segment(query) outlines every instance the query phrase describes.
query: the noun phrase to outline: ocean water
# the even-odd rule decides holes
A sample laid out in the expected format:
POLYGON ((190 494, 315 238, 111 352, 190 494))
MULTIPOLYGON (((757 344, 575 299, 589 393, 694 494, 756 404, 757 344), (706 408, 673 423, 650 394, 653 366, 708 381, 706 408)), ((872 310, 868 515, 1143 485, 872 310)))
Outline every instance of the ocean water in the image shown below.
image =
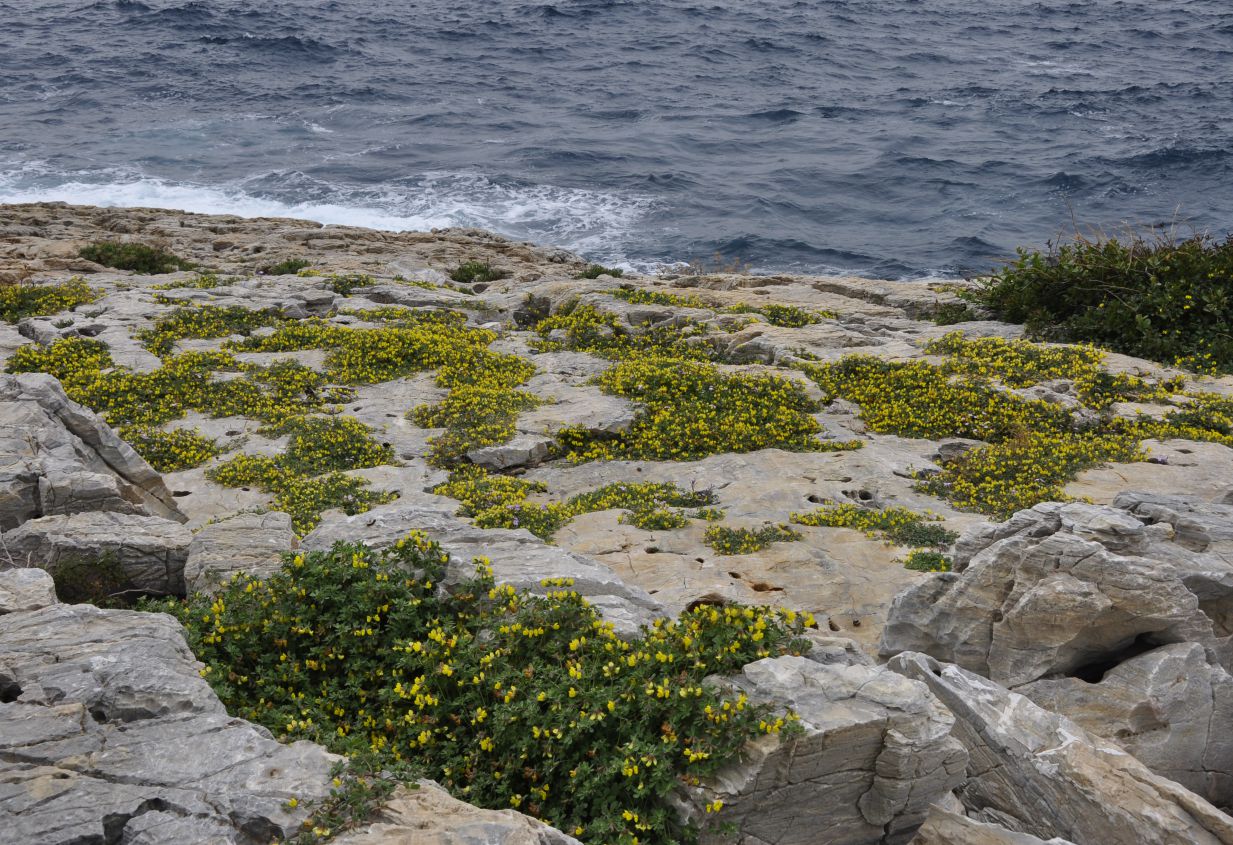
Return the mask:
POLYGON ((392 229, 469 225, 574 249, 596 260, 644 269, 676 261, 739 262, 759 271, 847 271, 881 278, 980 273, 1010 256, 1017 245, 1039 246, 1074 227, 1173 224, 1222 236, 1233 228, 1233 4, 1228 0, 675 0, 409 0, 395 3, 378 0, 0 0, 0 202, 47 200, 290 216, 392 229))

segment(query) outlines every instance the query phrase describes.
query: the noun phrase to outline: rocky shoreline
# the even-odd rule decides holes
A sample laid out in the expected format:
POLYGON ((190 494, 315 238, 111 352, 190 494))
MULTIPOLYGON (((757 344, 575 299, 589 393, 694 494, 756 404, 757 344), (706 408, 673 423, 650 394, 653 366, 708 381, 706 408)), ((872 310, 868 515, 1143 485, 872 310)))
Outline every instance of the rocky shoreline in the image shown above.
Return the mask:
MULTIPOLYGON (((701 826, 703 843, 1233 843, 1233 749, 1226 738, 1233 723, 1233 451, 1219 422, 1233 378, 1199 377, 1117 354, 1043 358, 1018 327, 979 318, 942 326, 929 319, 960 307, 955 286, 787 276, 615 277, 573 255, 470 230, 399 234, 283 220, 43 204, 0 207, 0 285, 59 286, 80 275, 90 293, 73 308, 0 321, 0 619, 0 839, 36 843, 267 842, 293 836, 332 788, 335 754, 228 715, 171 616, 61 601, 214 591, 234 574, 273 574, 287 553, 324 552, 340 542, 386 548, 421 530, 451 556, 447 585, 467 579, 473 557, 487 558, 498 583, 541 594, 566 578, 622 637, 697 606, 765 605, 813 614, 812 650, 753 661, 726 684, 801 721, 798 735, 761 737, 717 776, 678 795, 675 811, 701 826), (998 417, 1057 427, 1060 449, 1104 449, 1051 487, 1025 470, 961 498, 975 454, 1015 467, 1018 432, 1002 435, 998 417), (144 276, 80 258, 85 245, 110 239, 156 245, 198 269, 144 276), (408 355, 435 356, 437 349, 469 348, 468 361, 518 376, 481 389, 449 359, 407 368, 408 355), (671 376, 684 399, 646 393, 646 382, 671 376), (707 450, 743 425, 762 441, 707 450), (368 340, 410 342, 387 360, 368 340), (200 383, 231 384, 224 398, 198 396, 200 383), (918 554, 950 572, 905 568, 918 554), (482 280, 457 272, 468 264, 494 271, 482 280), (877 404, 902 388, 904 408, 877 404), (292 259, 300 273, 265 272, 292 259), (729 395, 741 401, 707 423, 729 395)), ((398 793, 380 817, 333 842, 566 843, 575 839, 516 812, 473 809, 427 781, 398 793)))

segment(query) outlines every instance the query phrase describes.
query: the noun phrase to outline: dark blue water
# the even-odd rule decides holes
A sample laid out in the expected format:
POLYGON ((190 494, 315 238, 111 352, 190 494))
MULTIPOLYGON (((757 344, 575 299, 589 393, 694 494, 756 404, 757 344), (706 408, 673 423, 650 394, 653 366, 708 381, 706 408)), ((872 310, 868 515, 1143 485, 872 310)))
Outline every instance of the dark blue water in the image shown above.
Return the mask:
POLYGON ((1233 3, 1228 0, 809 0, 561 0, 547 4, 509 0, 336 0, 109 0, 97 3, 0 0, 0 201, 46 199, 299 216, 397 229, 469 224, 576 249, 598 260, 639 265, 722 256, 764 270, 850 270, 878 277, 987 270, 1020 244, 1039 245, 1071 225, 1178 222, 1222 235, 1233 228, 1233 3))

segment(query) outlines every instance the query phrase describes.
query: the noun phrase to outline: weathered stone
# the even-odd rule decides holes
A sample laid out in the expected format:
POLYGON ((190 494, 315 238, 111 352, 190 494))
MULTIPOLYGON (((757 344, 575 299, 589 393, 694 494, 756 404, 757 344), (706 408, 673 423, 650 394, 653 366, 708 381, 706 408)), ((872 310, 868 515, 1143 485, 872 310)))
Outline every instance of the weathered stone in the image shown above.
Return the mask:
POLYGON ((1014 832, 995 825, 976 821, 959 814, 934 807, 911 845, 1075 845, 1068 840, 1053 838, 1045 841, 1029 834, 1014 832))
POLYGON ((15 527, 25 520, 41 516, 97 511, 154 515, 182 521, 182 517, 161 477, 91 411, 68 399, 56 378, 38 372, 12 375, 0 374, 0 531, 15 527))
POLYGON ((976 528, 962 539, 956 550, 956 572, 938 575, 896 596, 883 637, 882 652, 919 651, 952 662, 1012 687, 1052 675, 1078 672, 1086 665, 1114 659, 1132 644, 1148 645, 1192 641, 1215 644, 1229 633, 1224 627, 1224 607, 1233 605, 1233 562, 1219 555, 1196 553, 1173 541, 1174 529, 1166 524, 1148 526, 1124 510, 1102 506, 1049 503, 1019 513, 1004 524, 976 528))
POLYGON ((371 824, 333 838, 334 845, 578 845, 577 840, 532 818, 511 810, 483 810, 455 799, 432 781, 420 781, 416 786, 398 788, 371 824))
POLYGON ((205 526, 193 536, 188 549, 184 572, 184 581, 188 592, 211 591, 234 574, 242 572, 263 579, 279 570, 283 553, 292 549, 296 539, 290 515, 280 512, 259 513, 245 513, 205 526))
POLYGON ((0 615, 17 612, 37 610, 57 603, 53 579, 46 571, 36 568, 19 568, 4 571, 0 579, 0 615))
POLYGON ((63 567, 115 567, 127 583, 124 588, 148 593, 184 595, 184 568, 192 535, 181 523, 157 517, 109 512, 86 512, 31 519, 2 535, 5 549, 19 566, 36 566, 54 573, 63 567))
POLYGON ((97 842, 260 845, 297 831, 308 807, 291 808, 290 798, 306 802, 329 792, 329 770, 337 758, 309 742, 280 745, 265 730, 229 717, 205 681, 175 622, 166 615, 99 609, 89 605, 58 605, 0 617, 0 689, 0 816, 5 819, 4 841, 55 844, 97 842))
POLYGON ((1159 775, 1170 778, 1222 807, 1233 803, 1233 678, 1220 666, 1210 662, 1205 648, 1197 643, 1179 643, 1159 647, 1107 669, 1099 678, 1095 674, 1105 667, 1093 667, 1092 674, 1082 678, 1070 677, 1036 681, 1015 689, 1040 706, 1071 718, 1090 732, 1116 742, 1159 775))
POLYGON ((554 441, 552 437, 530 434, 518 434, 505 443, 477 448, 467 451, 467 458, 474 464, 487 469, 499 471, 519 467, 533 467, 543 462, 550 454, 554 441))
MULTIPOLYGON (((953 719, 921 684, 910 682, 883 668, 854 665, 822 665, 800 656, 762 659, 745 667, 732 683, 754 702, 792 708, 804 733, 791 739, 768 734, 748 745, 741 759, 724 767, 704 788, 690 792, 692 816, 702 822, 704 805, 717 798, 725 802, 721 822, 735 827, 736 840, 747 845, 865 845, 903 843, 911 839, 932 805, 959 784, 967 761, 962 747, 950 735, 953 719)), ((710 828, 701 839, 707 845, 732 841, 732 836, 710 828)))
POLYGON ((969 755, 966 780, 956 793, 972 818, 1045 839, 1060 837, 1074 842, 1107 845, 1209 845, 1233 843, 1233 820, 1199 796, 1152 772, 1113 743, 1091 734, 1070 720, 1039 707, 1026 698, 962 668, 915 653, 903 653, 890 660, 888 668, 925 684, 955 717, 954 737, 962 743, 969 755))

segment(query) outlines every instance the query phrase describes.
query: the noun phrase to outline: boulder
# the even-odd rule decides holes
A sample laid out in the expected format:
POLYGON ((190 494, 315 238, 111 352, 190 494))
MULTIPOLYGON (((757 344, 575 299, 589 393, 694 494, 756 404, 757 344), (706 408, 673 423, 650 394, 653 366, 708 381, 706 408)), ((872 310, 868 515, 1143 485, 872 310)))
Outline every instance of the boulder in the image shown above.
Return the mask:
MULTIPOLYGON (((282 746, 266 730, 229 716, 204 679, 174 620, 166 615, 96 608, 90 605, 55 605, 0 617, 0 816, 5 819, 4 841, 53 845, 87 842, 259 845, 294 834, 308 814, 307 802, 324 797, 330 790, 330 770, 337 757, 306 741, 282 746)), ((2 573, 0 582, 9 582, 13 573, 2 573)))
POLYGON ((243 513, 222 521, 206 525, 194 535, 188 548, 184 572, 185 587, 188 592, 211 591, 233 575, 242 572, 261 578, 267 577, 280 569, 283 554, 293 548, 295 540, 291 517, 281 512, 243 513))
POLYGON ((923 683, 955 717, 954 734, 969 754, 966 779, 956 793, 971 818, 1047 840, 1057 837, 1085 845, 1209 845, 1233 843, 1233 820, 1196 794, 1146 768, 1118 746, 1088 732, 1069 719, 1039 707, 1030 700, 976 674, 921 654, 906 652, 891 659, 887 668, 923 683))
POLYGON ((19 568, 6 571, 0 579, 0 615, 17 612, 41 609, 57 602, 53 579, 46 571, 36 568, 19 568))
POLYGON ((803 657, 783 656, 750 663, 731 683, 755 702, 790 708, 800 717, 800 736, 766 735, 748 745, 741 759, 725 767, 705 787, 691 791, 689 808, 695 820, 704 820, 703 806, 719 798, 725 804, 718 823, 734 831, 732 836, 715 827, 705 831, 701 841, 706 845, 737 841, 747 845, 877 845, 909 842, 933 804, 952 790, 962 778, 968 756, 951 734, 953 718, 923 686, 880 667, 818 663, 803 657))
POLYGON ((178 521, 185 521, 160 475, 94 413, 69 399, 56 378, 39 372, 13 375, 0 374, 0 530, 8 530, 33 517, 99 511, 157 516, 178 521))
POLYGON ((114 590, 181 595, 185 593, 184 570, 192 534, 178 522, 159 517, 101 511, 49 516, 28 520, 15 529, 0 534, 6 554, 19 566, 35 566, 56 574, 61 584, 80 583, 85 598, 93 585, 114 590))
POLYGON ((1233 679, 1224 668, 1210 659, 1206 649, 1195 642, 1161 646, 1112 667, 1098 677, 1044 679, 1015 688, 1040 706, 1067 716, 1092 733, 1114 741, 1159 775, 1172 779, 1223 808, 1233 803, 1233 679))
POLYGON ((371 823, 359 829, 345 833, 331 840, 334 845, 461 845, 579 845, 577 840, 539 821, 512 810, 492 810, 480 809, 454 798, 433 781, 421 781, 417 784, 399 787, 371 823))
POLYGON ((467 458, 474 464, 487 469, 498 471, 519 467, 530 467, 537 466, 549 457, 554 441, 552 437, 533 434, 518 434, 505 443, 475 448, 466 453, 467 458))
POLYGON ((1170 523, 1147 524, 1121 507, 1047 503, 1019 513, 1005 523, 974 528, 957 545, 955 572, 929 578, 895 597, 880 646, 884 657, 904 651, 921 651, 1013 687, 1050 676, 1083 674, 1087 667, 1116 662, 1159 644, 1194 641, 1222 648, 1230 632, 1225 617, 1233 615, 1233 561, 1225 555, 1195 551, 1178 542, 1179 533, 1170 523))

